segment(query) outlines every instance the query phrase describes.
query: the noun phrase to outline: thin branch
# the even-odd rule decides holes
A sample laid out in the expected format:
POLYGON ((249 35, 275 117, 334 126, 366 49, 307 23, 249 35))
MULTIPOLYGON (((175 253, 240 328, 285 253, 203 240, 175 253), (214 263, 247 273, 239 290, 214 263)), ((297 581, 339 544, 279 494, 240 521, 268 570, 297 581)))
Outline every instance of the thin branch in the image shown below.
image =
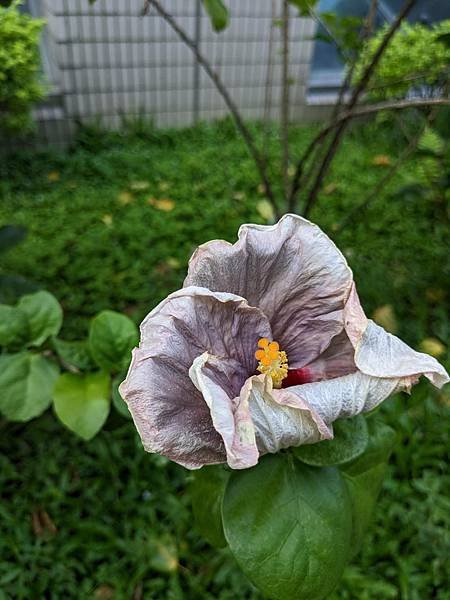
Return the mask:
MULTIPOLYGON (((345 77, 340 87, 337 101, 333 109, 329 123, 331 124, 335 122, 342 108, 346 96, 350 89, 357 63, 357 56, 353 56, 351 64, 346 72, 345 77)), ((314 157, 313 157, 308 170, 295 183, 295 175, 292 187, 292 191, 288 203, 288 212, 294 212, 296 203, 296 196, 297 192, 293 193, 294 185, 298 190, 302 186, 306 187, 311 179, 318 164, 314 157)), ((361 44, 370 36, 374 26, 378 4, 378 0, 371 0, 368 13, 361 32, 361 44)), ((315 13, 310 7, 310 14, 315 13)), ((315 151, 315 155, 318 156, 318 151, 315 151)), ((308 157, 306 155, 305 161, 308 157)))
MULTIPOLYGON (((368 105, 363 105, 352 111, 347 111, 341 114, 336 121, 328 125, 319 131, 317 135, 312 139, 302 156, 298 164, 303 168, 307 160, 311 155, 319 143, 325 139, 332 130, 345 120, 350 120, 363 117, 386 110, 404 110, 410 108, 419 108, 429 106, 439 106, 450 105, 450 98, 420 98, 412 100, 389 101, 368 105)), ((303 170, 300 174, 302 176, 303 170)))
MULTIPOLYGON (((295 200, 301 184, 306 161, 307 161, 315 148, 316 144, 322 141, 334 127, 334 124, 330 124, 320 132, 311 142, 297 163, 296 170, 292 181, 291 192, 289 200, 289 209, 292 210, 295 208, 295 200)), ((386 35, 376 54, 367 68, 363 76, 365 79, 370 76, 386 46, 400 24, 406 9, 409 12, 415 0, 409 0, 395 21, 386 35)), ((354 91, 353 100, 357 91, 358 91, 354 105, 359 98, 360 93, 359 89, 354 91)))
POLYGON ((363 41, 368 39, 371 35, 373 31, 375 24, 376 17, 378 6, 378 0, 372 0, 370 5, 368 14, 365 23, 363 35, 362 37, 363 41))
POLYGON ((282 27, 282 90, 281 113, 281 136, 282 158, 282 175, 284 194, 286 202, 289 194, 289 176, 288 172, 289 164, 289 94, 290 90, 289 75, 289 4, 288 0, 283 0, 282 27))
MULTIPOLYGON (((404 19, 409 13, 417 0, 405 0, 395 20, 391 25, 362 75, 353 92, 347 107, 349 112, 353 109, 367 86, 370 79, 384 52, 394 35, 401 25, 404 19)), ((340 124, 336 129, 325 156, 307 198, 303 215, 307 216, 315 202, 317 195, 334 156, 336 152, 348 123, 348 120, 341 120, 340 124)))
POLYGON ((379 181, 364 200, 350 210, 339 224, 336 233, 339 234, 352 222, 353 218, 356 214, 361 215, 379 195, 383 190, 388 182, 397 172, 399 168, 413 153, 417 148, 417 146, 426 128, 431 125, 437 116, 439 106, 434 106, 428 116, 419 132, 410 140, 408 145, 385 175, 379 181))
MULTIPOLYGON (((346 74, 344 81, 341 87, 340 87, 338 100, 334 108, 331 120, 333 122, 341 110, 346 95, 350 88, 358 60, 357 54, 353 59, 352 63, 346 74)), ((361 43, 364 43, 370 36, 372 32, 376 15, 378 3, 378 0, 371 0, 369 9, 361 35, 361 43)))
POLYGON ((262 155, 258 149, 252 135, 243 120, 236 105, 219 76, 214 70, 208 60, 203 56, 194 40, 188 36, 184 30, 179 26, 175 20, 161 5, 157 0, 145 0, 143 14, 148 14, 151 6, 153 6, 162 18, 168 23, 181 39, 190 49, 207 74, 213 82, 228 108, 234 120, 236 125, 242 136, 256 165, 262 181, 266 195, 275 207, 276 206, 275 199, 271 184, 267 174, 266 164, 262 155))
POLYGON ((316 21, 317 25, 321 26, 326 32, 329 37, 333 42, 337 49, 344 59, 349 59, 350 55, 347 50, 341 44, 338 39, 334 34, 327 24, 321 17, 319 13, 315 10, 313 6, 308 5, 308 11, 311 18, 316 21))

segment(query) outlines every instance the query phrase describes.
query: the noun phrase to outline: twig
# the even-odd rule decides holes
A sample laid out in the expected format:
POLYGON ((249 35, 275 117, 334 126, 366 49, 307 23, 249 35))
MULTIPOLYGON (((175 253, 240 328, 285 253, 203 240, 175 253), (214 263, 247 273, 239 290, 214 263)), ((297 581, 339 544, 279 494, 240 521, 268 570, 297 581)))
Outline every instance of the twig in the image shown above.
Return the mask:
MULTIPOLYGON (((393 23, 391 25, 362 75, 353 92, 347 107, 348 111, 351 111, 357 103, 361 95, 365 89, 378 63, 391 40, 403 21, 415 4, 416 0, 405 0, 401 9, 393 23)), ((304 215, 307 216, 315 202, 318 193, 333 158, 336 152, 348 123, 347 119, 341 121, 334 134, 306 201, 304 215)))
MULTIPOLYGON (((333 109, 329 124, 334 123, 342 109, 346 95, 350 88, 357 62, 357 56, 353 56, 351 65, 347 70, 343 83, 340 87, 337 101, 333 109)), ((294 177, 291 193, 288 204, 288 212, 294 212, 295 208, 297 192, 302 185, 306 187, 314 173, 317 165, 316 161, 313 156, 308 171, 305 173, 296 181, 297 171, 294 177), (296 191, 294 193, 294 187, 296 187, 296 191)), ((370 35, 373 29, 378 4, 378 0, 371 0, 369 9, 361 35, 362 44, 370 35)), ((310 7, 310 14, 314 15, 314 11, 310 7)), ((302 161, 304 162, 310 157, 306 156, 302 161)), ((315 155, 319 154, 316 150, 315 155)), ((337 40, 335 43, 338 44, 337 40)))
MULTIPOLYGON (((322 141, 334 127, 334 124, 330 124, 321 131, 311 142, 297 163, 296 170, 292 182, 291 192, 289 202, 289 207, 292 211, 295 206, 295 199, 300 187, 306 161, 307 161, 318 143, 322 141)), ((391 27, 389 31, 385 36, 376 54, 364 73, 363 77, 368 80, 387 44, 399 26, 406 9, 408 13, 414 4, 414 0, 409 0, 391 27)), ((354 105, 357 101, 361 92, 358 92, 354 105)), ((356 89, 352 97, 355 97, 356 89)))
MULTIPOLYGON (((334 108, 331 120, 332 121, 336 118, 340 111, 344 102, 345 96, 349 90, 358 61, 358 56, 354 56, 352 63, 346 74, 344 81, 341 87, 340 87, 338 100, 334 108)), ((366 18, 361 36, 361 43, 362 43, 369 38, 373 29, 378 4, 378 0, 371 0, 368 14, 366 18)))
MULTIPOLYGON (((450 105, 450 98, 421 98, 412 100, 389 101, 368 105, 359 106, 356 110, 351 111, 347 111, 339 116, 336 121, 323 128, 319 132, 312 140, 303 154, 298 164, 301 164, 303 168, 307 160, 320 142, 325 139, 334 128, 338 127, 341 122, 345 120, 350 120, 363 117, 386 110, 404 110, 410 108, 418 108, 428 106, 439 106, 450 105)), ((303 171, 299 174, 302 175, 303 171)))
POLYGON ((289 80, 289 4, 288 0, 283 0, 282 29, 282 91, 281 114, 281 135, 282 157, 282 177, 283 181, 284 197, 287 202, 289 192, 289 175, 288 173, 289 163, 289 89, 290 85, 289 80))
POLYGON ((344 59, 350 58, 350 56, 346 49, 341 44, 327 24, 320 16, 320 15, 314 8, 314 7, 308 4, 307 9, 311 18, 316 21, 316 23, 324 29, 328 35, 335 45, 337 49, 344 59))
POLYGON ((228 108, 234 120, 236 125, 242 136, 256 165, 264 187, 265 192, 268 198, 276 208, 275 199, 271 184, 267 174, 266 164, 263 157, 257 147, 252 135, 243 120, 236 105, 219 76, 214 70, 206 58, 203 56, 194 40, 190 38, 174 19, 161 5, 157 0, 145 0, 143 14, 148 14, 150 7, 153 6, 162 18, 168 23, 181 39, 191 50, 200 64, 213 82, 228 108))
POLYGON ((438 106, 435 106, 430 112, 421 130, 410 140, 408 145, 385 175, 380 180, 368 195, 365 200, 354 207, 348 212, 343 220, 339 224, 335 233, 339 234, 351 223, 355 214, 361 215, 378 196, 380 192, 384 189, 388 181, 395 175, 399 168, 417 148, 417 146, 426 128, 431 125, 437 116, 438 106))

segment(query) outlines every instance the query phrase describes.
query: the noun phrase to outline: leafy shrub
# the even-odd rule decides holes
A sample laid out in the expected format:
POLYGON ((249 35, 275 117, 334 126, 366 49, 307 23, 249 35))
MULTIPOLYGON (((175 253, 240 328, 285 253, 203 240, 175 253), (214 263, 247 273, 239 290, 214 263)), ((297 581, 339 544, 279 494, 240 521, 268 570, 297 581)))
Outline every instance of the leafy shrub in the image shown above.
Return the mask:
POLYGON ((44 94, 44 87, 40 80, 40 69, 39 36, 44 23, 43 19, 35 19, 28 15, 21 14, 18 9, 20 2, 17 0, 8 7, 0 7, 0 129, 11 132, 20 132, 29 128, 31 124, 30 114, 31 108, 35 102, 42 98, 44 94))
POLYGON ((0 304, 0 412, 6 419, 16 422, 26 422, 40 415, 53 404, 56 415, 65 426, 85 440, 93 438, 103 426, 109 414, 111 398, 120 415, 129 417, 128 409, 118 393, 117 386, 123 378, 129 362, 131 350, 138 342, 137 327, 127 316, 111 311, 104 310, 92 320, 88 339, 71 342, 56 337, 60 331, 63 319, 63 312, 59 303, 53 295, 44 290, 21 297, 16 305, 0 304), (67 371, 60 375, 60 370, 67 371))
MULTIPOLYGON (((394 97, 402 97, 411 89, 421 84, 432 85, 439 84, 449 67, 450 61, 450 19, 429 27, 418 23, 413 25, 405 23, 394 37, 382 57, 372 77, 369 94, 372 99, 379 99, 394 97)), ((379 46, 386 32, 386 28, 381 28, 366 44, 361 53, 355 70, 354 81, 358 80, 379 46)))

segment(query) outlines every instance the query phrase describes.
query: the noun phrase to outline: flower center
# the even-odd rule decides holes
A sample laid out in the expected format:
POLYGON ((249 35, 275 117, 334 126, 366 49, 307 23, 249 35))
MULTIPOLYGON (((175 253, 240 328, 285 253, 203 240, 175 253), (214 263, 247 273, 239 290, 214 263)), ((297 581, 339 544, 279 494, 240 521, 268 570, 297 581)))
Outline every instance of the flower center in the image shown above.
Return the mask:
POLYGON ((258 342, 258 349, 255 353, 255 358, 259 361, 257 369, 260 372, 271 377, 273 381, 274 388, 281 388, 283 379, 288 375, 288 362, 286 352, 280 351, 279 344, 275 341, 270 341, 266 338, 261 338, 258 342))

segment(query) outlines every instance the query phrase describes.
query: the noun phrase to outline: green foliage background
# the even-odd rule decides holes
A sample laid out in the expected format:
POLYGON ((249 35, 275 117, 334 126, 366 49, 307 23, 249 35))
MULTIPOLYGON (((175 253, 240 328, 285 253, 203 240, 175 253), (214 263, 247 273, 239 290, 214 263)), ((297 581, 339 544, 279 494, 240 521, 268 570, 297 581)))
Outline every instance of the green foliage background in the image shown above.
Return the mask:
MULTIPOLYGON (((425 84, 431 86, 441 84, 448 79, 448 74, 450 67, 450 20, 444 20, 430 27, 419 23, 410 24, 404 23, 389 44, 373 74, 370 84, 369 97, 373 99, 398 98, 403 98, 408 91, 425 84)), ((361 76, 380 44, 387 30, 387 25, 372 36, 364 46, 359 56, 353 79, 356 83, 361 76)))
POLYGON ((17 133, 29 129, 31 125, 30 111, 35 102, 43 97, 45 88, 41 82, 40 68, 39 37, 45 21, 39 19, 35 19, 28 15, 21 14, 18 9, 20 0, 14 2, 8 7, 0 7, 0 131, 17 133))
MULTIPOLYGON (((181 284, 189 255, 197 244, 219 236, 232 241, 241 222, 263 222, 257 206, 262 198, 252 162, 229 121, 180 131, 157 131, 142 125, 123 135, 85 130, 69 156, 24 154, 0 164, 0 221, 28 225, 28 240, 4 256, 3 268, 27 276, 55 294, 65 310, 63 338, 85 338, 91 316, 104 309, 122 310, 138 322, 161 298, 181 284)), ((103 598, 211 599, 260 598, 225 551, 213 551, 192 528, 188 472, 164 459, 143 453, 134 427, 112 411, 103 431, 87 444, 62 428, 50 413, 27 425, 0 423, 0 470, 2 535, 0 539, 0 598, 103 598)), ((405 167, 363 215, 356 215, 352 225, 339 233, 337 225, 351 207, 360 202, 385 171, 375 157, 393 160, 406 141, 389 126, 366 124, 350 133, 329 177, 313 217, 335 240, 350 261, 367 314, 388 303, 394 310, 400 335, 415 348, 425 336, 448 341, 449 323, 446 308, 450 267, 447 260, 448 219, 444 199, 416 193, 417 161, 405 167)), ((449 397, 423 383, 408 397, 402 395, 385 402, 380 413, 400 435, 376 512, 375 522, 359 556, 348 569, 335 599, 376 600, 435 598, 445 600, 449 582, 446 565, 449 549, 447 532, 449 479, 445 462, 449 430, 449 397)), ((292 129, 292 145, 300 153, 314 133, 314 126, 292 129)), ((278 131, 272 130, 268 146, 272 169, 278 169, 278 131)), ((261 129, 251 126, 259 140, 261 129)))

